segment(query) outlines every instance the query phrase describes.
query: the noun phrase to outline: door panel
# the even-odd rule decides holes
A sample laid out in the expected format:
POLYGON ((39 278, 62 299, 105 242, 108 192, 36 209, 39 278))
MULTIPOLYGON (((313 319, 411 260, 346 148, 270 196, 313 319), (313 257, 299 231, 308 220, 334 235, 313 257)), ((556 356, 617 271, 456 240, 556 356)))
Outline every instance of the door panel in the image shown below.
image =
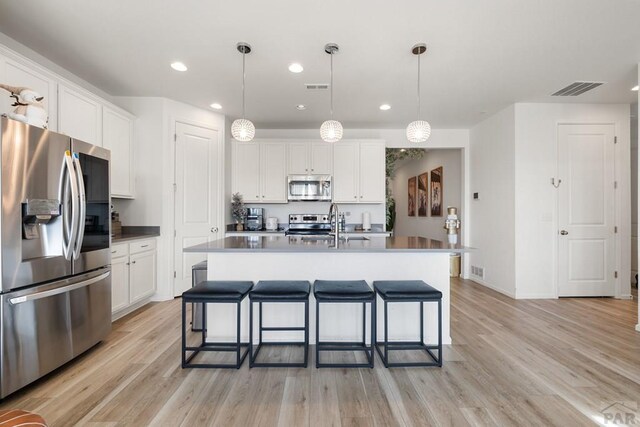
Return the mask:
POLYGON ((288 143, 288 174, 294 174, 305 175, 310 173, 309 171, 308 158, 309 160, 308 143, 288 143))
POLYGON ((558 191, 559 199, 559 296, 615 296, 615 255, 614 251, 615 239, 614 228, 615 224, 614 155, 614 125, 559 125, 558 135, 559 147, 559 168, 561 183, 558 191))
POLYGON ((360 150, 359 202, 370 203, 384 203, 385 199, 385 148, 384 144, 378 143, 360 143, 360 150))
POLYGON ((106 337, 111 329, 111 279, 108 268, 97 272, 25 290, 0 295, 0 303, 3 319, 1 326, 0 351, 2 371, 0 377, 0 399, 48 373, 85 351, 106 337))
POLYGON ((261 183, 262 187, 261 202, 272 203, 287 203, 287 186, 286 163, 286 145, 283 143, 264 143, 260 145, 261 153, 261 183))
POLYGON ((354 203, 358 201, 358 197, 359 163, 359 143, 347 142, 334 145, 334 171, 332 184, 333 202, 350 203, 354 203))
POLYGON ((141 300, 154 294, 155 290, 157 263, 156 251, 152 251, 141 253, 130 255, 130 303, 133 304, 141 300))
POLYGON ((6 291, 30 285, 49 281, 72 274, 71 262, 63 257, 63 215, 67 214, 60 209, 61 215, 52 217, 48 224, 40 224, 35 227, 37 235, 27 236, 23 231, 23 223, 30 220, 24 214, 27 200, 47 200, 54 206, 59 206, 61 201, 60 186, 65 151, 69 150, 70 138, 5 118, 0 118, 2 145, 2 221, 2 290, 6 291))
POLYGON ((72 152, 78 153, 82 170, 83 180, 86 196, 86 214, 81 226, 83 230, 83 235, 80 255, 78 259, 74 261, 74 274, 90 271, 109 264, 111 259, 110 246, 110 228, 111 224, 110 211, 109 165, 110 155, 108 150, 74 139, 72 139, 72 152))
POLYGON ((311 144, 311 164, 310 173, 316 175, 333 175, 333 146, 324 142, 315 142, 311 144))
POLYGON ((255 143, 242 143, 234 142, 234 147, 233 188, 233 192, 241 193, 246 203, 256 203, 260 201, 260 145, 255 143))
MULTIPOLYGON (((219 190, 219 176, 220 136, 219 131, 176 122, 176 147, 175 180, 176 184, 175 203, 175 241, 174 266, 176 274, 174 294, 179 295, 191 286, 191 266, 207 258, 203 255, 184 254, 183 248, 196 244, 214 240, 221 235, 218 215, 220 199, 219 190)), ((131 287, 135 286, 132 280, 131 287)))
POLYGON ((111 194, 120 197, 132 198, 134 193, 134 178, 132 173, 133 169, 132 165, 133 159, 132 141, 133 125, 132 120, 104 106, 103 111, 103 147, 110 150, 111 154, 111 194))
POLYGON ((58 100, 59 104, 58 115, 59 122, 58 131, 70 136, 94 145, 102 146, 101 111, 101 106, 99 102, 91 97, 79 92, 63 86, 59 84, 58 100))
POLYGON ((111 263, 112 273, 112 313, 128 306, 130 297, 129 292, 129 267, 128 256, 113 258, 111 263))

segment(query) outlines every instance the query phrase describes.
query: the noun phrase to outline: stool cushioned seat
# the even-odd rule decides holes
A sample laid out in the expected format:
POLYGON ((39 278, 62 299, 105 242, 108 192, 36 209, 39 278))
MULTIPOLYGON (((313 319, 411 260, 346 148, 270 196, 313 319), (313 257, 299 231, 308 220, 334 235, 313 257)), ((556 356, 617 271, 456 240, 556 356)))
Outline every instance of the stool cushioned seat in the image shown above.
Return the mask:
POLYGON ((375 291, 379 293, 384 298, 392 299, 413 298, 438 299, 442 299, 442 292, 420 280, 392 280, 388 281, 374 281, 373 283, 375 291))
POLYGON ((317 300, 321 300, 326 299, 330 300, 361 301, 373 298, 374 292, 364 280, 348 281, 340 281, 316 280, 314 283, 314 295, 317 300))
POLYGON ((249 294, 250 298, 264 300, 274 299, 281 300, 304 300, 308 298, 310 291, 310 282, 306 281, 294 281, 274 280, 272 281, 259 281, 249 294))
POLYGON ((208 300, 223 299, 228 300, 235 299, 240 300, 253 288, 253 282, 249 281, 207 281, 201 283, 194 287, 182 293, 183 298, 191 300, 208 300))

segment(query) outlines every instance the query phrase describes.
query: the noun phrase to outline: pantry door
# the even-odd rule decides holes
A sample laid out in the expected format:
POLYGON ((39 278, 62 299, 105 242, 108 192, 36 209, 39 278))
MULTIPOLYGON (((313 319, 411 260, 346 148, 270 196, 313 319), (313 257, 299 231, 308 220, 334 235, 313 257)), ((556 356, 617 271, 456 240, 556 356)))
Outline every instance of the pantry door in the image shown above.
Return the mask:
POLYGON ((206 259, 206 255, 200 254, 183 253, 183 248, 214 240, 223 236, 224 232, 219 223, 221 196, 221 180, 219 162, 222 155, 221 131, 184 123, 176 122, 175 145, 175 219, 174 264, 174 295, 178 296, 191 287, 191 269, 193 265, 206 259))
POLYGON ((559 160, 559 174, 561 181, 559 188, 558 236, 559 240, 558 279, 558 293, 560 297, 615 296, 615 177, 614 158, 615 130, 614 125, 602 124, 564 124, 558 126, 559 160))

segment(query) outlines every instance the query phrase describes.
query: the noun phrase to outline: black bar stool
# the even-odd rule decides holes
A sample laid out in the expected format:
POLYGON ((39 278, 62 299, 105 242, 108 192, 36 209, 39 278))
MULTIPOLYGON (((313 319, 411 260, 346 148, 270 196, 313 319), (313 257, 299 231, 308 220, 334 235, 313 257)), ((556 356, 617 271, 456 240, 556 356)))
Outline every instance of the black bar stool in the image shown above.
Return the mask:
POLYGON ((249 294, 250 304, 249 337, 250 367, 307 367, 309 339, 309 306, 310 282, 306 281, 259 281, 249 294), (268 326, 263 326, 263 303, 304 303, 305 322, 303 326, 292 327, 268 326), (304 361, 299 363, 279 362, 255 362, 263 345, 268 346, 304 345, 304 361), (291 341, 285 342, 273 341, 267 342, 263 341, 263 331, 304 331, 304 341, 291 341), (254 353, 253 328, 253 311, 254 303, 259 303, 259 328, 258 343, 254 353))
POLYGON ((241 303, 253 286, 253 282, 247 281, 206 281, 182 293, 182 368, 234 368, 239 369, 248 353, 248 343, 241 343, 241 303), (206 321, 207 303, 231 303, 236 304, 236 342, 206 342, 207 325, 206 321), (193 308, 198 302, 202 305, 202 338, 200 346, 187 346, 186 339, 186 306, 190 302, 193 308), (222 352, 236 352, 236 360, 234 364, 210 363, 191 363, 192 359, 201 351, 222 352), (240 352, 242 347, 247 347, 244 353, 240 352), (188 358, 187 355, 189 351, 193 352, 188 358))
POLYGON ((373 283, 376 294, 380 296, 384 302, 384 343, 376 342, 376 349, 386 367, 405 367, 442 366, 442 293, 420 280, 397 280, 393 281, 374 281, 373 283), (395 341, 389 342, 388 331, 388 304, 392 302, 418 302, 420 306, 420 341, 395 341), (424 302, 437 302, 438 308, 438 345, 425 345, 424 340, 424 302), (432 362, 389 362, 389 350, 425 350, 432 362), (438 350, 437 358, 432 350, 438 350), (384 349, 384 355, 380 348, 381 344, 384 349))
POLYGON ((316 300, 316 368, 327 367, 365 367, 374 368, 374 350, 376 331, 375 319, 376 315, 376 302, 375 293, 364 280, 350 281, 337 281, 315 280, 314 285, 314 296, 316 300), (363 330, 362 341, 352 342, 323 342, 320 338, 320 303, 362 303, 363 311, 363 330), (340 364, 320 363, 320 351, 364 351, 367 358, 368 363, 346 363, 340 364), (371 341, 370 346, 366 346, 366 306, 369 302, 371 309, 370 319, 371 341))

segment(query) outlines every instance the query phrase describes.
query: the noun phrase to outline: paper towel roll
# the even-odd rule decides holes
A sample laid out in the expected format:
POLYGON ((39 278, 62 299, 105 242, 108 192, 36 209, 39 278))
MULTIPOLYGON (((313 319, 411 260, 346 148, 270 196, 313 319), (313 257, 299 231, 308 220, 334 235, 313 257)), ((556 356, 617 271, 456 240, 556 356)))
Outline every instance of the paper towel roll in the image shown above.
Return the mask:
POLYGON ((362 224, 363 230, 367 231, 371 230, 371 217, 370 212, 363 212, 362 215, 362 224))

